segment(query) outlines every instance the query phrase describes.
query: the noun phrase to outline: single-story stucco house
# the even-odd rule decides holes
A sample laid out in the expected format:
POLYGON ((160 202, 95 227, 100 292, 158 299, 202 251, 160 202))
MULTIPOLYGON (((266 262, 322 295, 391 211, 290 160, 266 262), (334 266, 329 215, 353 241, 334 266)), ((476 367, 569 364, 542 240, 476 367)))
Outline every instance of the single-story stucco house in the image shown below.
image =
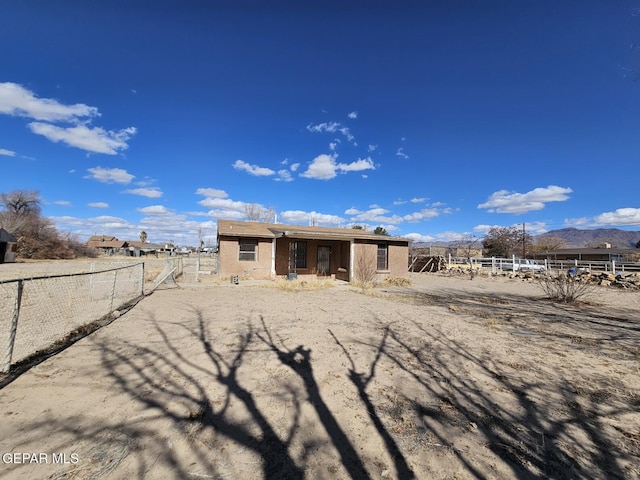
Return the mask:
POLYGON ((0 263, 6 263, 15 262, 16 258, 17 248, 17 239, 4 228, 0 228, 0 263))
POLYGON ((364 270, 374 273, 377 278, 391 276, 407 276, 409 239, 376 234, 362 230, 342 228, 330 228, 222 220, 218 220, 218 271, 220 277, 230 277, 235 275, 255 279, 273 279, 279 277, 328 277, 352 282, 364 270))

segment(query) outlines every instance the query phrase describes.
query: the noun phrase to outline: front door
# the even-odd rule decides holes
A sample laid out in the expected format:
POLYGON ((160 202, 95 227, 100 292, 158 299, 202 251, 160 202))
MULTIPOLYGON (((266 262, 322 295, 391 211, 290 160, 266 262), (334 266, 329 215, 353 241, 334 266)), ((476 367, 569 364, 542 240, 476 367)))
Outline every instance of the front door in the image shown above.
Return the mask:
POLYGON ((317 259, 317 274, 325 276, 330 275, 331 255, 331 246, 318 246, 317 259))

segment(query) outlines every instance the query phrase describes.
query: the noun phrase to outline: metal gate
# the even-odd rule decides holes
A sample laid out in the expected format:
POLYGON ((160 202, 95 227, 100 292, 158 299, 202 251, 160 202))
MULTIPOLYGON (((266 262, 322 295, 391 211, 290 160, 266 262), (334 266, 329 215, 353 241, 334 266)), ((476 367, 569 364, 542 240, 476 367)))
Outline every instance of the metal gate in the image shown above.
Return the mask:
POLYGON ((331 257, 331 246, 318 246, 317 259, 317 275, 330 275, 331 257))

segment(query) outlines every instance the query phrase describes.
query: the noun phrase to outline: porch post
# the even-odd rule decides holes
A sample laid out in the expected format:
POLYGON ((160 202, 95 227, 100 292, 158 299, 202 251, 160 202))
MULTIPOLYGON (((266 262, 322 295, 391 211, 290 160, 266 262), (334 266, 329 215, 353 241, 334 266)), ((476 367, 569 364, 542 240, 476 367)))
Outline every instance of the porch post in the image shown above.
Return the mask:
POLYGON ((271 277, 275 279, 276 273, 275 265, 276 259, 276 243, 277 239, 275 237, 272 241, 271 262, 271 277))
POLYGON ((354 279, 354 268, 355 244, 353 239, 351 239, 350 241, 350 245, 349 266, 349 282, 352 282, 354 279))

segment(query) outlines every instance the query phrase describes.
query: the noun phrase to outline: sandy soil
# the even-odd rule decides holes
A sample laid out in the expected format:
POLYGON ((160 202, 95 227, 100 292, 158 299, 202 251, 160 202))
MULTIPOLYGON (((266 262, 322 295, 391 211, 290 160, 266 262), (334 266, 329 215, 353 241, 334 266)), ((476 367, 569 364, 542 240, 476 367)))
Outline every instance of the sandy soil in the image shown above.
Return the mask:
POLYGON ((483 277, 473 279, 435 274, 412 274, 412 287, 381 287, 365 293, 347 284, 288 291, 269 283, 190 285, 155 292, 110 324, 39 364, 0 388, 0 479, 201 478, 228 479, 377 479, 640 478, 640 293, 598 287, 589 305, 569 306, 550 303, 534 283, 483 277))

